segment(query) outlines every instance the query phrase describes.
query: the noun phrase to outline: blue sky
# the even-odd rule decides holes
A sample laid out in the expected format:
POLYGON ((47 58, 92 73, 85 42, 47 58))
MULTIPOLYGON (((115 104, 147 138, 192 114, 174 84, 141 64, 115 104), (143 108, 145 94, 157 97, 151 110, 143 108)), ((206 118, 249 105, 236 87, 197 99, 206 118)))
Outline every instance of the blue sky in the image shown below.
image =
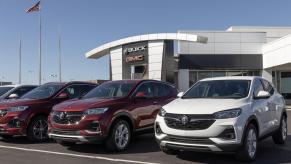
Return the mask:
MULTIPOLYGON (((230 26, 235 25, 256 26, 291 26, 291 12, 290 8, 291 4, 291 0, 168 0, 43 0, 42 7, 43 29, 43 75, 45 82, 56 80, 48 75, 53 74, 58 74, 57 43, 58 30, 62 32, 63 75, 63 79, 67 81, 71 80, 106 79, 109 77, 108 72, 108 57, 104 57, 98 60, 87 59, 83 56, 86 52, 104 43, 129 36, 147 33, 166 32, 175 32, 180 29, 193 29, 224 30, 230 26)), ((22 75, 24 83, 37 83, 38 77, 38 13, 28 14, 24 11, 38 1, 36 0, 0 0, 0 80, 18 82, 18 45, 20 32, 22 34, 23 48, 23 67, 22 75)))

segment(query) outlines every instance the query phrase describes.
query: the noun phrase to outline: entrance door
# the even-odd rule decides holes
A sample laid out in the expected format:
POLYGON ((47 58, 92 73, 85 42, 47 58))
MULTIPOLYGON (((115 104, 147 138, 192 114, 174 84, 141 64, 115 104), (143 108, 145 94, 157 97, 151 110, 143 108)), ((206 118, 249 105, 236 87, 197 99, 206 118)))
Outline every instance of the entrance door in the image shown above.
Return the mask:
POLYGON ((285 99, 287 104, 291 104, 291 84, 290 86, 291 82, 291 72, 281 72, 280 79, 280 91, 283 96, 285 99))
POLYGON ((146 79, 148 78, 147 73, 146 65, 132 65, 131 68, 131 79, 146 79))

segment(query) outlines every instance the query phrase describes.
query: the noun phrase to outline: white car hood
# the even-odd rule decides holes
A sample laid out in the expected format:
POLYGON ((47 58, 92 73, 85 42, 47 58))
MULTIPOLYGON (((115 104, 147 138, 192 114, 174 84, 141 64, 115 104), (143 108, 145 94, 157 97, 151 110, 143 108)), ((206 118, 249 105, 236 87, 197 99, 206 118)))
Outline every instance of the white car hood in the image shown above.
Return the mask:
POLYGON ((216 112, 230 109, 237 108, 244 106, 246 104, 246 100, 230 99, 183 99, 179 98, 175 100, 168 104, 163 107, 165 109, 167 113, 184 114, 212 114, 216 112))

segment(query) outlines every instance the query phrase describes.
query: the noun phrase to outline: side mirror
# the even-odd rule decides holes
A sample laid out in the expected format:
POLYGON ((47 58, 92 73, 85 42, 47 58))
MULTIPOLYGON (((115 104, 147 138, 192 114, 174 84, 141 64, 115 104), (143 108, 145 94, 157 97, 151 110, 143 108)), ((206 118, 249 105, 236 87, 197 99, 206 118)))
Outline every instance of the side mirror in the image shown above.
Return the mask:
POLYGON ((184 94, 184 92, 179 92, 177 95, 178 98, 181 98, 184 94))
POLYGON ((63 99, 61 100, 65 99, 68 99, 69 97, 70 96, 66 93, 62 93, 58 95, 57 98, 58 99, 63 99))
POLYGON ((269 92, 265 91, 259 91, 257 95, 256 94, 254 98, 257 99, 266 99, 270 97, 271 96, 269 92))
POLYGON ((18 99, 19 98, 18 94, 10 94, 8 98, 9 99, 18 99))
POLYGON ((136 93, 135 98, 140 99, 145 99, 146 97, 146 93, 144 92, 137 92, 137 95, 136 93))

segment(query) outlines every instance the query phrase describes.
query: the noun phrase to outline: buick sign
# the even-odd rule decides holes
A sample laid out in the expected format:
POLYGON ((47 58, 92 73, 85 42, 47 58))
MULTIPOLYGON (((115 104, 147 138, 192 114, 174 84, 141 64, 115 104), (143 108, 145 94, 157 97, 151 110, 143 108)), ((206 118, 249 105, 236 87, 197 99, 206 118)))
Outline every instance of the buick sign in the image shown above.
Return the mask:
POLYGON ((147 49, 147 46, 145 45, 141 45, 143 46, 132 47, 125 49, 125 54, 127 54, 135 52, 143 51, 147 49))

